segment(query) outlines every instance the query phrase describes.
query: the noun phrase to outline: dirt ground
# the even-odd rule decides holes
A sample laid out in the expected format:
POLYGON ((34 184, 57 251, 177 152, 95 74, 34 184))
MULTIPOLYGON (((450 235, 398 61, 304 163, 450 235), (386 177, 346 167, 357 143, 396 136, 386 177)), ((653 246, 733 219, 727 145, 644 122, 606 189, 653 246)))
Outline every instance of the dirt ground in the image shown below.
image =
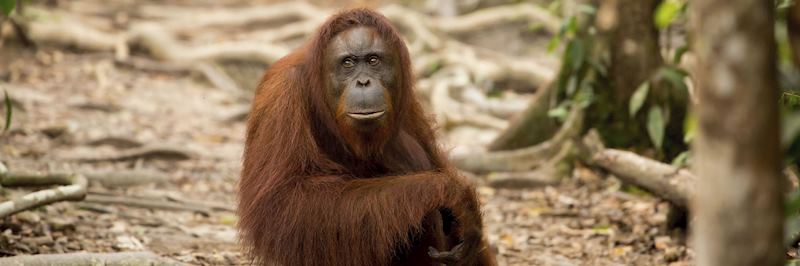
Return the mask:
MULTIPOLYGON (((209 211, 165 210, 104 203, 98 200, 59 203, 24 212, 0 221, 0 254, 7 256, 22 254, 131 251, 146 250, 193 265, 239 265, 248 263, 237 245, 235 214, 228 209, 235 207, 236 184, 240 167, 245 123, 236 117, 247 104, 238 96, 216 88, 193 74, 140 70, 116 63, 111 53, 90 53, 55 47, 24 48, 14 43, 6 43, 0 51, 0 88, 5 89, 14 100, 13 129, 0 136, 0 160, 13 171, 70 171, 84 173, 134 171, 150 173, 139 185, 105 187, 93 181, 89 194, 187 202, 214 207, 209 211), (131 149, 129 143, 175 147, 188 154, 190 158, 144 158, 116 161, 92 161, 85 158, 107 158, 131 149)), ((578 166, 571 176, 558 185, 527 189, 495 189, 484 185, 479 188, 489 240, 498 253, 499 265, 688 265, 692 255, 682 232, 666 229, 669 208, 666 203, 594 170, 578 166)), ((32 190, 3 188, 0 200, 18 196, 32 190)))

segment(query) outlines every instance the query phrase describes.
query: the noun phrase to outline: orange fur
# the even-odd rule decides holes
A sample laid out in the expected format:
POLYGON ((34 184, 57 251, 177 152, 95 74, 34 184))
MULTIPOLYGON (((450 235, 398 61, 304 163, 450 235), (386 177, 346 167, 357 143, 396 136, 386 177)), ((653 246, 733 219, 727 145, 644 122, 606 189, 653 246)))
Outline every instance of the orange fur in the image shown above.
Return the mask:
POLYGON ((434 141, 434 133, 414 95, 410 61, 407 49, 401 38, 383 16, 367 9, 353 9, 337 14, 323 24, 310 42, 274 64, 266 71, 256 92, 248 122, 243 165, 239 186, 238 225, 242 241, 250 255, 258 264, 297 265, 418 265, 433 264, 426 254, 429 245, 443 251, 453 247, 453 237, 464 241, 468 251, 463 265, 494 265, 494 260, 482 238, 482 222, 474 187, 456 173, 434 141), (384 131, 376 135, 379 139, 377 147, 353 148, 360 141, 337 121, 336 114, 326 107, 323 61, 325 46, 337 33, 356 26, 373 27, 399 58, 401 66, 398 76, 399 86, 390 96, 391 108, 384 131), (443 235, 439 212, 442 208, 448 210, 457 222, 451 236, 443 235))

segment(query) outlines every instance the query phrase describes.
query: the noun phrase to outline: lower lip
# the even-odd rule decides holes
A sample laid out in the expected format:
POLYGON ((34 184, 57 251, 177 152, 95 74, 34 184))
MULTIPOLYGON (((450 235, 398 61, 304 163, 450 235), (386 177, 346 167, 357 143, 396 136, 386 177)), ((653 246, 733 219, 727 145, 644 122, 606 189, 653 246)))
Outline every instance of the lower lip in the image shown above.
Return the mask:
POLYGON ((377 112, 365 114, 353 113, 348 113, 347 115, 352 118, 358 120, 366 120, 379 118, 385 114, 385 111, 381 111, 377 112))

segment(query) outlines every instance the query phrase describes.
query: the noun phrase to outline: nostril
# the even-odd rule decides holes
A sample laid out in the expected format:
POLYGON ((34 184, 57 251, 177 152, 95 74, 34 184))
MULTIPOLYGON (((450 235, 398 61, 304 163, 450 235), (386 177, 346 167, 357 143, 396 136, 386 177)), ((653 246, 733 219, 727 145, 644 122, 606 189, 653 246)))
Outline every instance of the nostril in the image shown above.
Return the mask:
POLYGON ((365 79, 363 80, 359 79, 356 81, 358 86, 368 86, 370 83, 370 79, 365 79))

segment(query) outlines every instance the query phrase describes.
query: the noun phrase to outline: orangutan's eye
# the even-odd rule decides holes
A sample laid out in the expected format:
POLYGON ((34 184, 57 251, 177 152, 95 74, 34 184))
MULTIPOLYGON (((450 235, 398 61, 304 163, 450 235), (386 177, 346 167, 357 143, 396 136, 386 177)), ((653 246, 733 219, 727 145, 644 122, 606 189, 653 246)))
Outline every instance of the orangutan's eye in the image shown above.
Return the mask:
POLYGON ((355 62, 351 59, 349 58, 347 58, 342 61, 342 66, 346 68, 351 68, 355 66, 355 62))
POLYGON ((376 56, 371 56, 368 60, 369 65, 375 66, 376 65, 380 63, 380 61, 378 57, 376 56))

